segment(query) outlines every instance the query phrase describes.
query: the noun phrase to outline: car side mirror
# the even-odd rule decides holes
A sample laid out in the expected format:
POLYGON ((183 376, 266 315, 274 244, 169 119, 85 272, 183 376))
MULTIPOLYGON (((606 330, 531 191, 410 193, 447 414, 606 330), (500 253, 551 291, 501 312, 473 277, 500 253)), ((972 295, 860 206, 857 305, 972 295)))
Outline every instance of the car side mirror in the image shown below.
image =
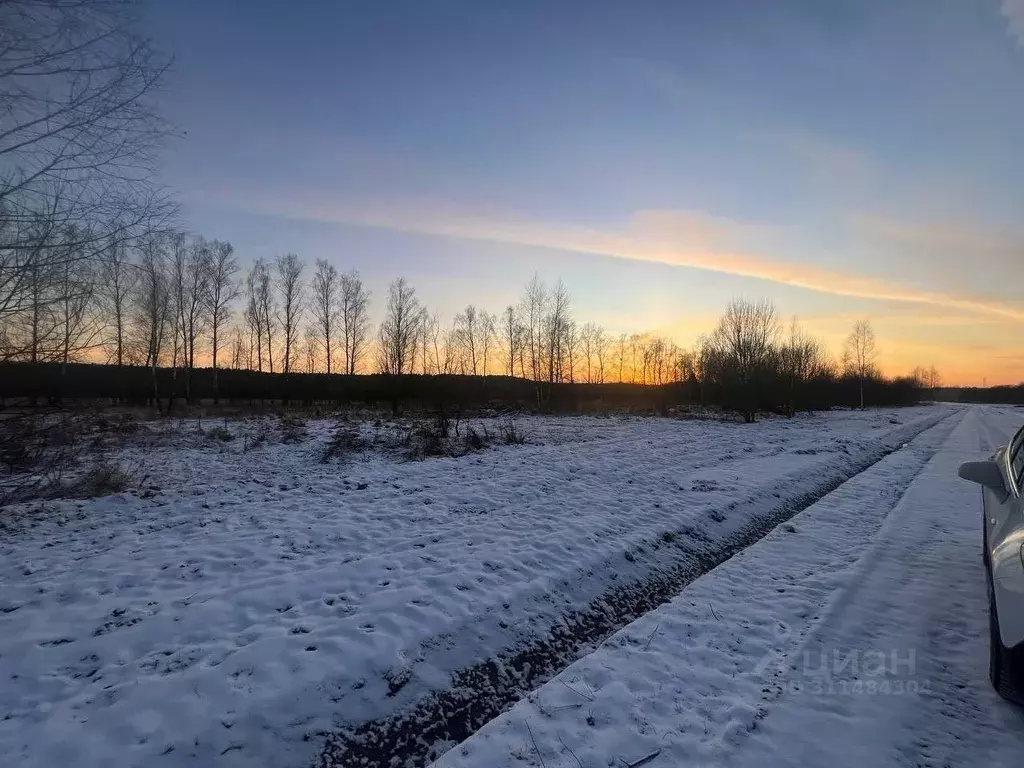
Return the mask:
POLYGON ((1002 475, 997 462, 990 460, 983 461, 971 461, 962 463, 959 468, 958 473, 960 477, 966 480, 977 483, 993 491, 1002 501, 1009 495, 1002 475))

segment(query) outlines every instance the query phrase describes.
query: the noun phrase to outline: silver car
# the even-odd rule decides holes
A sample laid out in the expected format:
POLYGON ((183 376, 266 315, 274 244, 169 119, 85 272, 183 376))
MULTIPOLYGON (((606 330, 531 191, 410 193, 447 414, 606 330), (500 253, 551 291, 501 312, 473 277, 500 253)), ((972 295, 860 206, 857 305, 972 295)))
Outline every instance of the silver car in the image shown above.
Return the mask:
POLYGON ((1024 497, 1024 428, 1021 428, 1008 445, 997 450, 992 459, 985 461, 964 462, 959 469, 959 476, 982 485, 984 520, 983 555, 987 573, 990 625, 990 676, 992 684, 1002 697, 1024 705, 1024 497))

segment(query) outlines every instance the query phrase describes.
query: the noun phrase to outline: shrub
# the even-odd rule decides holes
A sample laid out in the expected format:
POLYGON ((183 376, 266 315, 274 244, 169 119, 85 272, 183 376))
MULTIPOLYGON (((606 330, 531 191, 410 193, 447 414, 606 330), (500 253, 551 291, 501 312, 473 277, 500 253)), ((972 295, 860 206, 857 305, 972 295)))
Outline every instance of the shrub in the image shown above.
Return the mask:
POLYGON ((465 452, 469 452, 481 450, 485 448, 489 445, 489 434, 485 427, 482 433, 475 430, 472 426, 468 426, 463 441, 465 452))
POLYGON ((60 413, 30 413, 8 416, 0 421, 0 505, 22 500, 44 497, 60 486, 62 478, 78 461, 80 456, 87 448, 87 433, 92 426, 89 418, 74 414, 60 413))
POLYGON ((336 458, 343 459, 356 452, 362 451, 366 446, 357 425, 346 423, 339 423, 334 430, 327 442, 321 454, 321 462, 325 463, 336 458))
POLYGON ((447 436, 442 434, 436 427, 429 424, 420 423, 412 426, 406 434, 404 442, 406 456, 411 459, 419 459, 439 456, 452 455, 447 436))
POLYGON ((207 430, 206 435, 210 439, 222 442, 227 442, 232 441, 235 437, 224 425, 207 430))
POLYGON ((133 474, 118 464, 105 461, 99 461, 68 486, 63 489, 60 495, 70 498, 78 498, 83 499, 100 497, 122 492, 128 488, 133 479, 133 474))
POLYGON ((243 453, 255 448, 259 448, 269 440, 271 435, 271 428, 269 423, 263 418, 258 418, 244 436, 243 445, 243 453))
POLYGON ((281 442, 287 444, 292 444, 301 442, 305 440, 307 436, 307 425, 306 420, 302 417, 283 413, 279 415, 279 429, 281 442))
POLYGON ((515 422, 510 421, 503 425, 499 429, 502 441, 507 445, 516 445, 526 443, 526 437, 524 433, 516 427, 515 422))

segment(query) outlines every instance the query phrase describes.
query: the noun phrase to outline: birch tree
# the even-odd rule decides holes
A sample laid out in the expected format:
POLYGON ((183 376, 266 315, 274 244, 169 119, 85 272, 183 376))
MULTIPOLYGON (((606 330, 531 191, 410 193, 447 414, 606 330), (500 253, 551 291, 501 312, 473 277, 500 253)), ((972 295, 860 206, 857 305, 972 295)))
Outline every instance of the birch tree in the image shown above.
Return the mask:
POLYGON ((403 278, 398 278, 390 284, 384 319, 380 326, 378 344, 378 369, 381 373, 399 375, 409 372, 414 360, 416 340, 420 323, 423 321, 422 307, 415 295, 415 289, 403 278))
POLYGON ((523 337, 522 326, 515 308, 509 304, 501 314, 501 335, 503 346, 505 351, 504 374, 514 378, 517 361, 522 361, 522 345, 523 337))
POLYGON ((119 367, 124 365, 129 321, 130 302, 140 275, 140 269, 131 261, 128 249, 124 244, 113 241, 101 254, 99 262, 99 277, 96 288, 96 296, 106 329, 104 344, 107 350, 107 358, 119 367))
POLYGON ((300 321, 304 310, 305 292, 301 277, 304 266, 296 254, 290 253, 278 259, 276 263, 277 279, 277 288, 280 300, 280 308, 279 321, 284 338, 283 361, 282 366, 283 372, 287 374, 294 368, 299 352, 300 321))
POLYGON ((270 373, 274 371, 273 363, 274 319, 276 311, 269 265, 263 259, 256 259, 246 279, 247 303, 245 317, 256 354, 257 371, 263 372, 265 357, 270 373))
POLYGON ((521 304, 521 311, 526 349, 530 365, 530 377, 535 381, 541 381, 543 376, 544 356, 544 323, 547 304, 547 289, 536 273, 527 285, 524 297, 521 304))
POLYGON ((181 232, 172 234, 170 243, 174 302, 182 366, 185 370, 185 396, 188 403, 193 402, 192 387, 192 373, 195 367, 196 351, 200 339, 207 329, 206 306, 209 288, 211 253, 209 244, 202 238, 189 239, 181 232))
POLYGON ((209 245, 210 254, 207 264, 208 274, 205 286, 205 307, 208 314, 207 324, 210 331, 211 352, 213 376, 214 402, 219 402, 218 362, 218 354, 223 342, 224 330, 231 317, 233 304, 238 297, 241 290, 236 277, 239 267, 234 254, 234 248, 230 243, 216 240, 209 245))
POLYGON ((314 322, 313 326, 318 343, 323 345, 326 369, 326 373, 331 374, 334 351, 332 344, 335 338, 337 324, 340 312, 339 305, 339 279, 337 269, 323 258, 316 261, 316 271, 313 277, 311 306, 314 322))
POLYGON ((166 261, 163 238, 157 235, 147 235, 141 242, 139 248, 139 279, 136 287, 133 310, 135 327, 139 329, 138 337, 144 349, 145 363, 150 369, 153 403, 160 410, 160 395, 158 387, 157 369, 161 361, 169 328, 172 322, 172 294, 166 261))
POLYGON ((858 383, 860 408, 865 408, 864 387, 865 381, 877 375, 876 359, 878 354, 875 335, 869 320, 861 320, 855 324, 844 345, 844 366, 848 375, 854 376, 858 383))
POLYGON ((570 303, 568 292, 560 279, 550 296, 549 309, 545 324, 547 363, 548 367, 547 376, 548 383, 556 382, 556 372, 559 380, 562 376, 565 353, 565 345, 570 319, 569 315, 570 303))
POLYGON ((354 375, 359 371, 364 355, 370 328, 369 315, 370 294, 365 288, 358 272, 353 270, 342 274, 340 278, 340 310, 341 330, 343 338, 345 374, 354 375))

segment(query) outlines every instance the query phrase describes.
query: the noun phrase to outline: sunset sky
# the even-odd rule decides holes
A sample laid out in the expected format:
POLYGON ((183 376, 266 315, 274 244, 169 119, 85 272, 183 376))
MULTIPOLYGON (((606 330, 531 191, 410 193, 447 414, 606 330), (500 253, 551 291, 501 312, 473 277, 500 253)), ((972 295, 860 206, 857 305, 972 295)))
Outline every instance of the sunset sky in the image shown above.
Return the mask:
POLYGON ((390 279, 408 277, 427 306, 448 318, 470 302, 494 312, 517 300, 533 272, 569 287, 576 319, 600 321, 611 333, 651 330, 689 346, 733 296, 772 298, 786 320, 795 314, 835 352, 856 319, 872 319, 885 373, 904 374, 917 365, 935 365, 949 384, 1024 382, 1024 0, 865 0, 560 2, 487 0, 284 2, 178 0, 156 3, 148 24, 177 60, 164 100, 168 116, 187 133, 168 147, 162 177, 179 195, 188 229, 233 242, 243 263, 289 251, 362 271, 379 311, 390 279))

